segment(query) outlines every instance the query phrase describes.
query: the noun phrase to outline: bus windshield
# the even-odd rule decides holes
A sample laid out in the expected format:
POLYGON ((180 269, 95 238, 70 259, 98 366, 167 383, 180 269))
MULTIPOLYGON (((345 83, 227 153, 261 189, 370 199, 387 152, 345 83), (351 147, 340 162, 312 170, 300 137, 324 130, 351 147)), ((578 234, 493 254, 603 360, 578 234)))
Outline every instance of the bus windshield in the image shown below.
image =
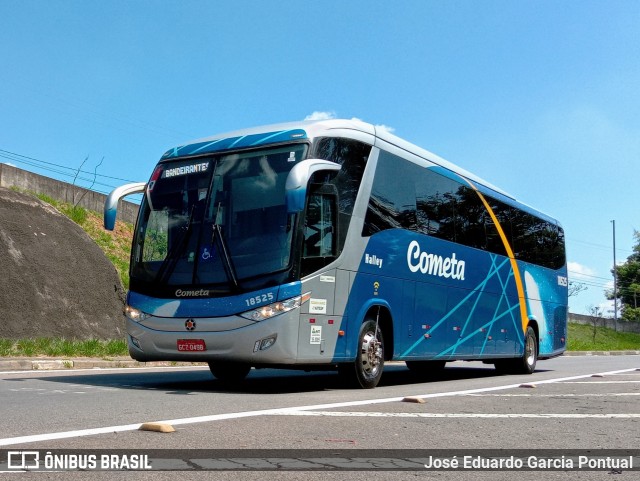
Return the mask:
POLYGON ((284 270, 290 266, 294 216, 288 212, 285 202, 285 184, 289 171, 306 153, 306 143, 274 148, 239 152, 209 157, 181 159, 159 164, 152 176, 141 206, 141 212, 134 240, 131 273, 131 281, 149 285, 205 287, 223 292, 240 286, 242 280, 284 270))

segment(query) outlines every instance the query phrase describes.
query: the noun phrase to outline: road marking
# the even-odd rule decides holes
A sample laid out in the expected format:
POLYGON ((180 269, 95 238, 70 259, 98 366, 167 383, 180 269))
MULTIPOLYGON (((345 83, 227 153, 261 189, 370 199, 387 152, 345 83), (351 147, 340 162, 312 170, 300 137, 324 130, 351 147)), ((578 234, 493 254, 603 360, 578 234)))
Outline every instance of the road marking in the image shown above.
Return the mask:
POLYGON ((568 381, 564 383, 567 384, 632 384, 636 383, 636 384, 640 383, 640 380, 623 380, 621 381, 568 381))
POLYGON ((414 413, 356 412, 324 411, 291 411, 270 414, 274 416, 307 416, 330 417, 375 417, 398 418, 481 418, 492 419, 513 418, 556 419, 554 418, 567 419, 617 419, 640 418, 640 414, 633 413, 621 414, 607 414, 545 413, 541 414, 529 413, 430 413, 414 413))
POLYGON ((470 394, 466 396, 473 397, 534 397, 538 398, 543 397, 553 398, 560 397, 606 397, 629 396, 640 396, 640 393, 593 393, 589 394, 470 394))
MULTIPOLYGON (((230 413, 159 421, 154 421, 169 424, 173 426, 260 416, 305 411, 313 411, 398 402, 407 396, 342 402, 284 408, 277 408, 262 410, 230 413)), ((138 430, 142 423, 132 424, 80 430, 31 435, 0 439, 0 446, 4 446, 96 435, 138 430)), ((416 396, 424 399, 457 396, 505 390, 518 388, 522 383, 515 383, 506 385, 466 390, 425 394, 416 396)), ((558 383, 592 377, 593 373, 589 374, 537 381, 535 385, 558 383)), ((606 375, 633 371, 637 370, 635 368, 607 372, 602 374, 606 375)))

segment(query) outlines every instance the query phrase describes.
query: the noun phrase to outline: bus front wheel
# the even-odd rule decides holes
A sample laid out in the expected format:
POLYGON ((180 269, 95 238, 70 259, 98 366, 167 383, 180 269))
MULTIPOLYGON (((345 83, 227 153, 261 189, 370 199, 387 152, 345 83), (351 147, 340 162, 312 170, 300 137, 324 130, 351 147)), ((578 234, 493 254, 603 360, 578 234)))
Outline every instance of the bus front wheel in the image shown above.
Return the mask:
POLYGON ((368 389, 375 388, 381 379, 384 365, 384 340, 382 331, 377 323, 373 320, 367 320, 362 324, 359 335, 358 342, 358 351, 355 363, 346 364, 340 366, 340 375, 349 385, 368 389))
POLYGON ((214 377, 225 383, 232 383, 242 381, 249 373, 251 369, 250 365, 242 363, 226 362, 208 362, 209 368, 214 377))

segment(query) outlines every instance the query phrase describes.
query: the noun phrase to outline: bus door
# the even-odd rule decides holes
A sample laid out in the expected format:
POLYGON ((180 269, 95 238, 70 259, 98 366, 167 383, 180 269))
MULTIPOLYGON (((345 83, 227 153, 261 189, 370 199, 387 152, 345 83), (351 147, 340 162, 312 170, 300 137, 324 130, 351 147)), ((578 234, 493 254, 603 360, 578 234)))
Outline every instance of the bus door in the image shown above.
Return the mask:
POLYGON ((338 195, 335 186, 328 184, 311 184, 309 187, 302 229, 301 270, 303 277, 303 292, 311 292, 311 297, 308 303, 308 313, 301 314, 299 330, 298 358, 309 362, 330 360, 334 357, 338 335, 342 319, 342 312, 335 311, 336 301, 337 269, 324 269, 337 258, 337 228, 338 195))

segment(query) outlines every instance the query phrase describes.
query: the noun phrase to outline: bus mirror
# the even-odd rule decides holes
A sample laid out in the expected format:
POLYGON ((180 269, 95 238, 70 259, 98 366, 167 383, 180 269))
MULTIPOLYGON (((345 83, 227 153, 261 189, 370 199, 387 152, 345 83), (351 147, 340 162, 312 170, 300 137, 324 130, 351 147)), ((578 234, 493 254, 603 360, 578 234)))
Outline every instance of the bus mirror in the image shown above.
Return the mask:
POLYGON ((104 209, 104 228, 111 231, 115 228, 115 224, 117 213, 118 201, 124 197, 132 194, 143 193, 146 187, 146 183, 131 183, 119 187, 113 190, 108 196, 105 202, 104 209))
POLYGON ((289 213, 295 213, 300 212, 305 208, 306 192, 308 183, 314 173, 321 171, 329 171, 338 172, 342 167, 338 164, 330 161, 318 159, 308 159, 302 161, 294 166, 289 173, 285 185, 286 204, 289 213))

